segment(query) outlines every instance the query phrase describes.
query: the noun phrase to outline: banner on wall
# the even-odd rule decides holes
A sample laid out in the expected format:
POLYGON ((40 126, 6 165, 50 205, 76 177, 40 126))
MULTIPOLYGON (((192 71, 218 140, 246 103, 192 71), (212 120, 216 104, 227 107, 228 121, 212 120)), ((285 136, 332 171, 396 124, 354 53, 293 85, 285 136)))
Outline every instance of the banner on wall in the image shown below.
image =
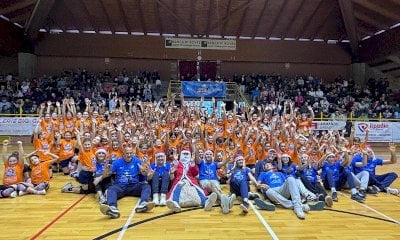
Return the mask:
POLYGON ((366 129, 369 129, 368 137, 368 141, 371 142, 400 142, 400 123, 398 122, 355 122, 355 137, 358 137, 362 139, 365 139, 366 129))
POLYGON ((35 128, 38 123, 39 119, 38 117, 0 117, 0 135, 16 135, 20 136, 24 135, 28 135, 28 136, 32 134, 35 128))
POLYGON ((193 49, 203 49, 224 50, 236 50, 236 40, 228 39, 207 39, 185 38, 179 38, 167 37, 169 38, 165 38, 165 48, 170 48, 193 49))
POLYGON ((182 84, 182 92, 185 98, 186 97, 225 97, 226 95, 226 83, 208 82, 183 81, 182 84))
POLYGON ((311 127, 312 130, 318 130, 316 131, 322 130, 320 131, 337 130, 341 130, 345 129, 346 125, 346 122, 344 121, 313 121, 311 127))
MULTIPOLYGON (((212 101, 203 101, 202 106, 200 106, 201 101, 188 101, 190 107, 191 106, 196 107, 200 107, 201 111, 202 112, 206 112, 208 116, 211 116, 214 110, 213 103, 212 101)), ((218 118, 220 118, 222 116, 221 107, 222 101, 217 101, 216 104, 216 113, 218 118)))

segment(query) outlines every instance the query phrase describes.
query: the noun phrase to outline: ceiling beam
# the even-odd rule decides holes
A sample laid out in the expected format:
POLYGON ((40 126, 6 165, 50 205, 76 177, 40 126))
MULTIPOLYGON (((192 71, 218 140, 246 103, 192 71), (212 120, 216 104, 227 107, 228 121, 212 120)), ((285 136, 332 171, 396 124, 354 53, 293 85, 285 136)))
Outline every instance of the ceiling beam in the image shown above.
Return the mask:
MULTIPOLYGON (((116 0, 117 2, 119 11, 121 14, 122 19, 125 26, 125 30, 126 29, 128 33, 131 33, 131 27, 127 19, 127 17, 125 11, 125 10, 122 5, 121 0, 116 0)), ((158 11, 157 13, 156 12, 157 16, 159 15, 158 11)))
POLYGON ((301 0, 301 2, 297 9, 297 11, 293 14, 288 23, 285 29, 287 29, 284 31, 283 29, 280 35, 286 34, 285 38, 286 37, 288 37, 288 35, 292 27, 296 25, 293 24, 295 23, 300 11, 301 11, 305 3, 305 0, 301 0))
POLYGON ((399 66, 400 64, 400 58, 397 56, 393 55, 389 55, 388 57, 387 55, 387 59, 391 60, 393 62, 398 64, 399 66))
POLYGON ((274 19, 272 24, 266 34, 267 39, 268 38, 272 36, 271 35, 276 26, 278 21, 281 16, 281 14, 287 3, 287 0, 284 0, 284 1, 281 6, 277 14, 274 19))
POLYGON ((26 12, 28 13, 21 14, 14 17, 10 18, 10 21, 14 23, 18 23, 24 20, 24 24, 23 22, 22 26, 26 25, 25 24, 25 23, 30 16, 30 12, 26 12))
POLYGON ((142 1, 140 0, 138 0, 138 4, 139 16, 139 20, 140 20, 143 32, 144 33, 146 34, 147 33, 147 29, 146 24, 144 19, 144 15, 142 7, 142 1))
POLYGON ((347 0, 338 0, 339 5, 346 31, 348 38, 349 36, 351 50, 352 52, 352 57, 354 61, 358 61, 359 59, 359 51, 360 53, 359 44, 359 38, 358 38, 356 22, 353 13, 353 6, 351 1, 347 0))
POLYGON ((310 33, 310 39, 313 40, 315 39, 323 28, 330 17, 332 13, 332 9, 333 10, 336 3, 332 2, 333 1, 328 1, 328 2, 330 5, 330 7, 327 6, 328 11, 324 18, 322 20, 318 21, 319 23, 315 29, 314 27, 314 31, 311 35, 310 33))
MULTIPOLYGON (((173 5, 173 9, 172 9, 167 5, 163 2, 159 0, 156 0, 160 6, 164 8, 171 16, 177 20, 177 22, 175 25, 177 30, 178 28, 178 26, 183 26, 188 33, 190 33, 192 32, 190 26, 187 25, 185 21, 176 14, 175 13, 177 6, 177 2, 178 1, 174 0, 173 5)), ((178 34, 178 31, 175 31, 176 34, 178 34)))
POLYGON ((400 27, 387 30, 383 33, 376 35, 374 35, 370 38, 361 42, 361 50, 360 54, 362 62, 369 62, 374 61, 377 59, 383 58, 390 55, 395 55, 400 53, 400 27))
POLYGON ((93 21, 93 19, 89 11, 88 10, 88 9, 85 2, 83 0, 79 0, 79 1, 83 7, 82 8, 88 19, 90 24, 95 32, 98 33, 99 29, 98 25, 97 25, 96 21, 93 21))
POLYGON ((382 23, 364 13, 358 12, 357 11, 353 13, 356 18, 357 19, 367 23, 371 25, 379 28, 380 29, 387 29, 387 26, 386 26, 382 23))
POLYGON ((61 0, 61 4, 62 2, 65 6, 65 9, 66 11, 69 15, 72 20, 72 21, 74 24, 76 29, 80 31, 78 32, 82 32, 82 30, 78 22, 72 12, 68 3, 70 3, 65 1, 67 0, 61 0))
POLYGON ((26 1, 17 2, 19 3, 12 4, 9 6, 2 9, 0 9, 0 15, 5 15, 11 12, 24 8, 28 7, 34 4, 35 4, 36 0, 24 0, 26 1))
POLYGON ((243 27, 247 14, 249 5, 251 0, 247 0, 247 4, 245 8, 244 7, 244 11, 240 20, 240 24, 237 30, 236 35, 238 37, 239 37, 241 32, 242 32, 243 27))
MULTIPOLYGON (((231 16, 237 13, 238 12, 243 10, 249 3, 245 3, 239 6, 233 10, 228 13, 230 14, 227 14, 221 19, 218 19, 217 23, 213 26, 212 27, 210 31, 212 32, 213 31, 220 27, 220 20, 224 26, 229 19, 229 16, 231 16)), ((220 29, 219 32, 221 32, 220 29)))
POLYGON ((195 28, 196 20, 195 22, 196 12, 196 4, 197 0, 191 0, 190 3, 191 12, 190 19, 190 23, 191 29, 190 33, 191 35, 198 34, 198 32, 196 32, 196 26, 195 28))
POLYGON ((296 39, 297 40, 301 38, 301 35, 304 31, 309 25, 310 21, 312 20, 316 13, 320 8, 322 4, 325 1, 321 0, 320 0, 316 7, 313 11, 312 13, 303 24, 301 27, 297 28, 298 29, 296 33, 294 35, 296 39))
POLYGON ((31 39, 35 39, 37 38, 39 29, 43 26, 43 24, 48 17, 49 13, 52 8, 54 4, 55 0, 37 0, 34 10, 32 12, 30 17, 25 26, 25 33, 26 38, 31 39))
POLYGON ((251 37, 256 37, 257 32, 260 26, 260 23, 263 16, 266 15, 265 12, 268 2, 268 0, 265 0, 264 3, 264 4, 260 13, 258 16, 258 17, 255 24, 252 32, 251 37))
MULTIPOLYGON (((212 18, 211 19, 212 13, 214 8, 212 6, 213 0, 209 0, 208 16, 208 19, 205 33, 203 34, 205 35, 209 35, 210 31, 210 29, 212 18)), ((219 19, 216 20, 219 21, 219 19)))
MULTIPOLYGON (((363 0, 351 0, 355 3, 376 13, 378 13, 393 20, 399 21, 398 20, 400 19, 400 15, 390 11, 386 8, 382 7, 381 5, 377 4, 380 1, 369 2, 371 1, 363 0)), ((398 10, 397 12, 399 12, 398 10)))
POLYGON ((229 0, 228 3, 226 10, 225 19, 227 20, 223 21, 223 25, 221 30, 220 28, 221 36, 224 36, 226 31, 226 27, 227 23, 230 19, 231 14, 230 13, 231 4, 231 0, 229 0))
POLYGON ((106 17, 106 19, 107 23, 110 28, 110 31, 112 31, 112 33, 115 33, 115 28, 107 11, 106 7, 104 5, 103 0, 99 0, 101 8, 106 17))

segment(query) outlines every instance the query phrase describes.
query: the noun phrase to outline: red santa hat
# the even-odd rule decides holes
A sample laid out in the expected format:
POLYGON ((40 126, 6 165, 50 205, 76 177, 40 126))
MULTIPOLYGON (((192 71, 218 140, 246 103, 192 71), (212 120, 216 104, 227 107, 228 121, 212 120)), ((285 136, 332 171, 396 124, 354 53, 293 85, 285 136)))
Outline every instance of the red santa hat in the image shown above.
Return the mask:
POLYGON ((108 154, 107 150, 103 148, 98 148, 95 153, 97 155, 99 153, 104 153, 106 156, 108 154))
POLYGON ((164 156, 165 158, 166 155, 164 151, 160 150, 155 153, 155 157, 164 156))
POLYGON ((234 159, 236 161, 240 160, 244 160, 244 158, 242 154, 235 154, 234 159))

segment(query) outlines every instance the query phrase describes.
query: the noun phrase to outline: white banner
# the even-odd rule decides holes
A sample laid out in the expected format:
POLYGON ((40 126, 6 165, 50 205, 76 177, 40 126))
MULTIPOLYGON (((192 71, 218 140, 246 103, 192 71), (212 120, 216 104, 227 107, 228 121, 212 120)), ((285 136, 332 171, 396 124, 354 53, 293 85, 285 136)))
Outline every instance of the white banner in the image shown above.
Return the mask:
POLYGON ((345 121, 313 121, 311 127, 312 130, 341 130, 345 129, 346 123, 345 121))
POLYGON ((33 131, 38 123, 39 119, 38 117, 0 117, 0 135, 30 135, 34 132, 33 131))
POLYGON ((224 50, 236 50, 236 40, 220 39, 209 39, 187 38, 177 38, 167 37, 169 38, 165 38, 165 48, 172 48, 193 49, 203 49, 224 50))
POLYGON ((370 142, 400 142, 400 123, 388 122, 355 122, 355 137, 358 137, 362 139, 366 139, 365 138, 366 129, 369 129, 368 140, 370 142))

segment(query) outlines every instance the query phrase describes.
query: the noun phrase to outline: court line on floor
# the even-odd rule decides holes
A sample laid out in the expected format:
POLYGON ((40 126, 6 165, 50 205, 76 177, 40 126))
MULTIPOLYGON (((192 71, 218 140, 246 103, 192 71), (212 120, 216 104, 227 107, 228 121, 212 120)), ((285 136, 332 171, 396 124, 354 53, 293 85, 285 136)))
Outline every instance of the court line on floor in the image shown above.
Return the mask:
POLYGON ((387 219, 379 217, 372 216, 364 214, 357 213, 348 211, 333 209, 328 208, 324 208, 324 210, 335 212, 344 213, 348 214, 353 215, 369 218, 376 219, 374 220, 379 220, 396 224, 399 224, 395 221, 394 221, 387 219))
POLYGON ((132 220, 135 213, 135 209, 139 206, 140 202, 140 199, 139 199, 136 204, 132 210, 131 214, 130 215, 122 229, 117 239, 118 240, 122 240, 123 237, 128 227, 132 220))
MULTIPOLYGON (((186 212, 202 209, 204 208, 202 207, 197 207, 193 208, 187 209, 177 213, 178 212, 171 212, 156 216, 146 219, 133 223, 127 226, 127 228, 130 228, 144 223, 152 221, 158 219, 173 215, 186 212)), ((112 235, 122 230, 122 228, 118 228, 111 231, 95 238, 92 240, 98 240, 103 239, 112 235)))
POLYGON ((83 200, 87 195, 83 195, 82 197, 75 201, 72 205, 65 209, 55 218, 49 223, 46 225, 34 235, 29 239, 33 240, 37 238, 44 232, 48 229, 62 217, 73 208, 83 200))
MULTIPOLYGON (((368 205, 360 203, 356 201, 353 201, 356 203, 366 208, 387 219, 394 223, 399 224, 400 224, 400 222, 390 217, 379 211, 374 209, 374 208, 368 206, 368 205)), ((341 195, 345 196, 350 199, 352 198, 349 195, 339 192, 341 195)))
POLYGON ((253 203, 249 202, 249 204, 254 212, 257 216, 258 218, 261 222, 272 237, 275 240, 279 240, 279 239, 273 230, 270 226, 266 221, 259 211, 254 207, 253 203))

